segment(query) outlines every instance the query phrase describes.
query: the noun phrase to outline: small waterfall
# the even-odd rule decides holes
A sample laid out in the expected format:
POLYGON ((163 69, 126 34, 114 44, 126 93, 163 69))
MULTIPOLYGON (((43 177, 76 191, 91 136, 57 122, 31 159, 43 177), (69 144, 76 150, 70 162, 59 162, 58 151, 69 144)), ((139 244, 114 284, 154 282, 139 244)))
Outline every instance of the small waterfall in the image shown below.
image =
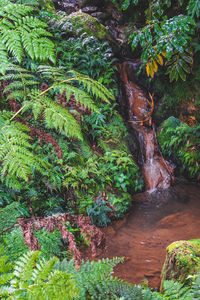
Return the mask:
POLYGON ((174 181, 173 169, 172 168, 167 161, 165 161, 159 149, 157 142, 155 127, 152 123, 151 115, 153 111, 154 105, 153 99, 150 94, 150 100, 146 97, 144 92, 133 82, 133 78, 131 70, 134 63, 126 61, 121 66, 120 64, 119 69, 121 76, 121 78, 124 84, 126 96, 128 104, 128 111, 129 121, 133 129, 137 132, 138 142, 139 142, 142 159, 142 170, 145 182, 145 186, 147 191, 153 191, 159 188, 168 188, 174 181))

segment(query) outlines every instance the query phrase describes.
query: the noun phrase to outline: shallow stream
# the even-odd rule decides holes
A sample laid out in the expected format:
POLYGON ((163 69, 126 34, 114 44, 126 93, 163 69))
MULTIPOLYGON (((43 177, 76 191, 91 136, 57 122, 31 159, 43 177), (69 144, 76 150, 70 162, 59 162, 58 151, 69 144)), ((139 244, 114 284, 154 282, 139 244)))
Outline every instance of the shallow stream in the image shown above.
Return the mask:
POLYGON ((166 251, 166 247, 171 243, 178 240, 186 240, 200 238, 200 186, 195 185, 186 182, 182 182, 168 189, 151 193, 146 192, 141 194, 135 195, 134 199, 135 201, 129 213, 125 219, 115 222, 110 226, 104 229, 107 241, 107 247, 104 252, 98 258, 106 257, 110 258, 116 256, 120 257, 124 256, 125 260, 124 264, 120 264, 115 270, 115 275, 122 278, 127 281, 136 284, 140 283, 143 279, 147 279, 151 287, 158 288, 160 284, 160 273, 165 259, 166 251))

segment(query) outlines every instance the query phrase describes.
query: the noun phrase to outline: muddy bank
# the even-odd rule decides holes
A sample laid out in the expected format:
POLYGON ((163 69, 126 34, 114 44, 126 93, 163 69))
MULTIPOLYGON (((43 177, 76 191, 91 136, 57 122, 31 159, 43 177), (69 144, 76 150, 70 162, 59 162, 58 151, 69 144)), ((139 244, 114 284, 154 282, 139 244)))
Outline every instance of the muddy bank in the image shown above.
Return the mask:
POLYGON ((200 187, 190 184, 183 183, 162 191, 150 194, 148 193, 139 194, 134 197, 136 201, 126 218, 123 220, 115 222, 110 226, 104 230, 107 240, 107 247, 104 252, 98 258, 106 257, 125 256, 125 263, 118 266, 114 274, 129 282, 136 284, 140 283, 145 277, 149 282, 150 286, 154 288, 158 288, 160 284, 160 274, 165 258, 166 253, 165 248, 174 241, 200 238, 200 187))

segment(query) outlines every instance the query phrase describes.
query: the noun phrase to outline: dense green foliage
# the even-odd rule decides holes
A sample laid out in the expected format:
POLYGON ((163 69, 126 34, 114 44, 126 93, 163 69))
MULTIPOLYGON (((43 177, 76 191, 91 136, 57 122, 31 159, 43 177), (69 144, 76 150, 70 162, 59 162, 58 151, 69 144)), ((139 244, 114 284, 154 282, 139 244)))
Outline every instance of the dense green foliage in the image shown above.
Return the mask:
POLYGON ((141 18, 130 36, 130 41, 133 51, 139 44, 141 47, 141 58, 146 68, 147 75, 153 78, 158 69, 158 65, 164 65, 165 60, 166 74, 169 74, 170 81, 178 80, 179 76, 185 82, 187 73, 191 72, 193 64, 193 52, 192 48, 194 40, 199 41, 199 29, 200 5, 198 0, 179 1, 175 6, 174 1, 157 1, 151 0, 147 1, 129 0, 119 1, 118 2, 124 10, 131 9, 132 6, 138 6, 138 15, 142 10, 143 15, 143 19, 141 18))
POLYGON ((193 178, 195 178, 195 176, 199 176, 200 168, 199 162, 200 160, 200 153, 199 149, 200 139, 200 125, 193 127, 183 123, 179 120, 173 117, 171 117, 162 124, 161 129, 158 135, 158 139, 162 149, 163 153, 171 159, 176 160, 182 173, 185 171, 193 178))
POLYGON ((159 100, 158 107, 155 113, 155 118, 159 119, 159 123, 166 119, 170 116, 175 116, 173 117, 179 118, 190 125, 196 125, 200 120, 199 108, 200 100, 200 92, 199 88, 200 70, 198 64, 195 64, 193 68, 193 74, 189 76, 184 84, 181 80, 169 84, 164 75, 159 71, 159 76, 155 77, 153 84, 153 88, 159 100))
POLYGON ((112 51, 107 43, 101 43, 94 37, 86 37, 82 36, 78 39, 69 36, 69 32, 64 33, 61 27, 52 27, 52 32, 42 29, 47 27, 43 13, 28 7, 6 1, 5 16, 9 19, 13 29, 18 28, 12 12, 15 7, 15 13, 19 14, 18 21, 22 23, 27 14, 33 14, 29 23, 31 27, 33 36, 23 44, 24 38, 23 34, 27 35, 30 31, 26 26, 18 31, 23 36, 13 36, 13 40, 8 43, 21 49, 6 49, 6 74, 2 76, 3 86, 3 96, 1 103, 0 133, 1 137, 0 150, 0 158, 3 165, 1 172, 1 183, 10 189, 11 201, 18 199, 31 206, 35 213, 48 215, 53 212, 72 210, 86 213, 90 207, 95 210, 95 203, 102 193, 109 193, 109 198, 112 205, 116 206, 117 216, 123 216, 129 206, 131 198, 129 194, 142 188, 142 181, 137 167, 128 156, 128 152, 124 138, 127 134, 121 118, 108 99, 114 100, 113 94, 116 90, 116 83, 113 77, 114 73, 112 51), (47 61, 44 56, 38 57, 40 50, 35 48, 42 44, 42 40, 35 41, 34 38, 41 39, 40 34, 45 34, 53 39, 47 39, 48 50, 44 47, 44 55, 55 63, 57 58, 57 66, 47 65, 40 65, 41 61, 47 61), (13 63, 13 54, 21 65, 13 63), (35 20, 37 20, 38 36, 35 32, 35 20), (14 43, 14 39, 22 41, 20 45, 14 43), (124 140, 123 144, 119 146, 122 135, 124 140), (65 33, 67 37, 66 41, 62 38, 65 33), (100 99, 108 104, 102 105, 100 99), (110 169, 106 168, 106 164, 109 164, 110 169), (105 84, 110 90, 105 87, 100 83, 105 84), (28 196, 28 201, 23 200, 28 196), (38 176, 42 176, 39 181, 38 176), (17 55, 18 51, 21 56, 17 55))
MULTIPOLYGON (((0 253, 0 298, 5 299, 150 299, 199 299, 200 278, 199 276, 190 288, 174 282, 164 282, 164 290, 162 294, 140 286, 134 286, 112 276, 114 267, 124 259, 117 258, 82 263, 79 271, 71 258, 73 250, 84 244, 89 246, 89 241, 78 222, 61 224, 62 228, 55 227, 51 230, 44 226, 39 229, 32 227, 28 233, 19 226, 19 218, 30 218, 33 222, 52 215, 61 217, 63 213, 67 213, 74 218, 79 214, 88 215, 93 223, 100 227, 107 226, 114 219, 124 217, 132 202, 133 193, 143 190, 143 181, 140 169, 134 161, 127 145, 129 134, 119 111, 119 107, 115 100, 119 92, 114 54, 109 42, 111 38, 107 28, 86 13, 84 19, 89 28, 82 28, 81 12, 75 13, 76 18, 68 18, 65 13, 56 13, 52 1, 2 0, 0 4, 0 182, 0 242, 2 246, 0 253), (32 230, 42 252, 29 252, 27 241, 32 230), (70 234, 63 237, 63 228, 70 234)), ((153 78, 155 73, 159 74, 162 82, 157 77, 154 86, 155 90, 162 98, 165 110, 161 104, 161 119, 173 114, 179 118, 179 103, 186 98, 199 106, 199 68, 196 63, 199 52, 199 0, 179 1, 176 6, 172 1, 113 0, 105 2, 112 2, 126 18, 133 8, 138 15, 136 20, 127 19, 131 24, 132 31, 130 41, 133 50, 140 55, 148 75, 153 78), (186 80, 186 74, 190 74, 183 89, 179 78, 186 80), (174 81, 170 88, 165 73, 169 74, 170 81, 174 81), (162 65, 163 69, 158 70, 158 65, 162 65)), ((172 117, 164 122, 158 135, 160 145, 164 155, 177 163, 178 167, 177 175, 183 173, 193 179, 199 179, 200 162, 200 132, 198 112, 195 106, 195 114, 188 125, 172 117)), ((89 232, 89 238, 96 232, 89 232)), ((90 226, 89 222, 84 226, 90 226)))
MULTIPOLYGON (((81 36, 77 38, 59 28, 47 27, 46 15, 35 7, 31 8, 22 4, 10 3, 6 1, 5 11, 2 20, 2 28, 9 26, 16 33, 10 41, 6 42, 1 55, 4 60, 1 64, 2 70, 1 84, 0 151, 1 170, 0 177, 0 204, 2 209, 0 213, 0 240, 4 248, 3 254, 10 253, 8 261, 15 261, 24 253, 28 252, 29 238, 18 224, 18 218, 23 218, 39 216, 49 216, 55 213, 63 213, 67 212, 88 214, 93 222, 100 226, 106 226, 115 218, 123 217, 130 206, 132 193, 142 189, 143 183, 139 169, 133 161, 126 144, 127 131, 122 119, 117 110, 113 95, 118 93, 114 74, 115 70, 112 51, 107 42, 102 44, 97 38, 81 36), (39 52, 45 35, 47 49, 43 48, 44 53, 39 52), (14 8, 18 18, 13 15, 14 8), (25 20, 30 21, 26 27, 25 20), (26 35, 30 38, 25 40, 26 35)), ((69 279, 69 288, 73 299, 77 292, 77 287, 69 274, 56 274, 56 282, 52 278, 52 274, 37 285, 35 279, 17 277, 18 282, 11 284, 8 293, 13 292, 16 297, 26 297, 24 288, 33 280, 28 297, 32 299, 43 299, 45 294, 51 293, 52 297, 63 297, 64 293, 69 293, 67 286, 60 286, 64 281, 69 279)), ((52 256, 71 258, 72 253, 65 249, 69 248, 70 241, 62 236, 60 230, 49 231, 44 228, 33 233, 45 258, 50 259, 49 266, 56 260, 52 256)), ((81 231, 77 224, 73 225, 65 223, 65 228, 71 235, 71 247, 82 244, 89 245, 85 235, 81 231)), ((3 286, 3 295, 6 292, 3 286)))
POLYGON ((191 288, 185 287, 178 283, 171 281, 164 282, 164 294, 153 292, 150 289, 139 286, 134 286, 112 276, 113 268, 124 259, 116 258, 111 260, 103 259, 96 262, 83 262, 80 270, 76 270, 73 265, 73 261, 65 261, 60 262, 56 257, 46 260, 40 255, 40 252, 30 252, 23 256, 13 265, 7 262, 8 257, 2 255, 2 248, 1 252, 0 283, 1 281, 0 296, 6 299, 10 296, 13 299, 79 299, 110 299, 133 299, 137 300, 147 299, 151 300, 156 299, 198 299, 199 295, 200 281, 200 275, 195 281, 191 288))
POLYGON ((9 60, 9 55, 13 56, 21 64, 25 51, 32 60, 36 59, 36 60, 40 61, 49 61, 55 62, 54 44, 48 37, 52 36, 49 32, 44 29, 48 26, 44 22, 40 21, 35 15, 32 16, 33 8, 24 5, 12 3, 6 0, 2 0, 0 6, 0 16, 1 20, 0 25, 0 31, 1 35, 0 44, 0 59, 1 57, 0 64, 1 64, 0 71, 5 74, 9 60))
POLYGON ((100 42, 96 37, 92 36, 88 36, 84 33, 78 38, 74 38, 72 37, 65 41, 62 38, 58 39, 58 46, 56 47, 56 51, 59 58, 58 63, 59 65, 68 67, 69 69, 74 68, 108 86, 116 82, 114 81, 115 73, 115 68, 113 65, 114 62, 112 50, 109 46, 108 42, 100 42))

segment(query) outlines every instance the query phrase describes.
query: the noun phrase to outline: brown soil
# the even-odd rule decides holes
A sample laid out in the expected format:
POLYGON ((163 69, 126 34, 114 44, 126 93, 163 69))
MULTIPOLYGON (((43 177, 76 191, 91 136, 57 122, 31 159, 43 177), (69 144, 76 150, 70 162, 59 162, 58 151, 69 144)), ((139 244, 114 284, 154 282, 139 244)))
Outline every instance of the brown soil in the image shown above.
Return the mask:
POLYGON ((107 239, 107 247, 103 253, 97 258, 107 257, 111 258, 116 256, 120 257, 125 256, 125 262, 116 267, 115 271, 115 275, 122 278, 127 281, 138 285, 142 280, 147 279, 151 287, 158 288, 160 283, 160 275, 166 252, 165 249, 171 243, 178 240, 184 240, 200 238, 200 187, 190 184, 185 183, 163 191, 155 192, 151 194, 147 193, 139 194, 135 196, 136 203, 133 206, 130 212, 125 219, 115 222, 109 227, 104 229, 107 239))

